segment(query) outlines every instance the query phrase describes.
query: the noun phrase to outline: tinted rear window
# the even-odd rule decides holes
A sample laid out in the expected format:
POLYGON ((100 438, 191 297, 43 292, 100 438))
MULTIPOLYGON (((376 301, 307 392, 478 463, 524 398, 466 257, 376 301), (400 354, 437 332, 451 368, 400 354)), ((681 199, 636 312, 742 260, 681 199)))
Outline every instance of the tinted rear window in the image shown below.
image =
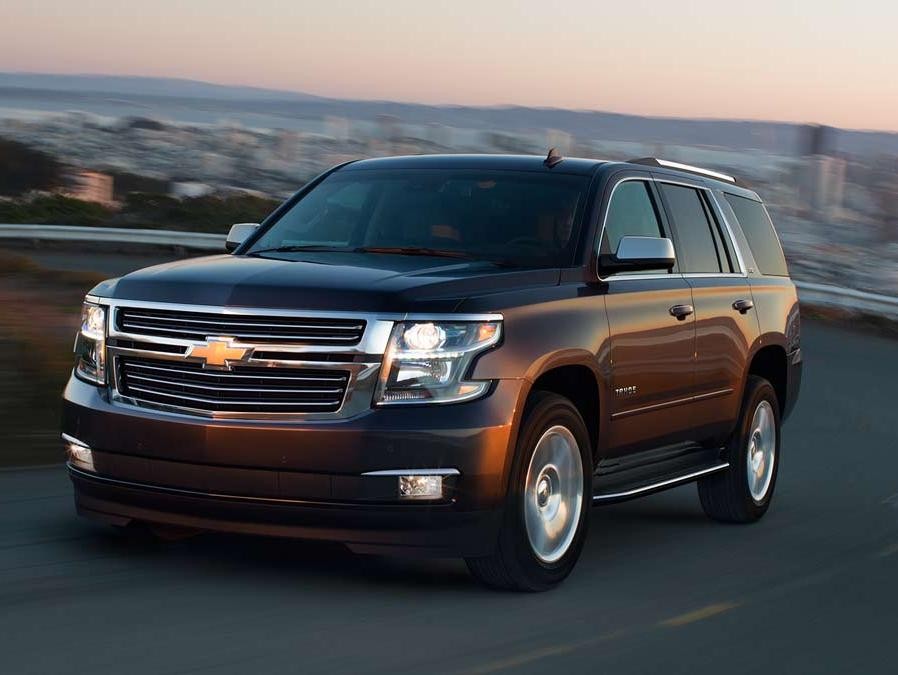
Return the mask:
POLYGON ((776 276, 788 276, 788 270, 784 256, 772 223, 761 203, 750 199, 726 193, 725 197, 731 206, 742 229, 748 241, 758 269, 762 274, 776 276))

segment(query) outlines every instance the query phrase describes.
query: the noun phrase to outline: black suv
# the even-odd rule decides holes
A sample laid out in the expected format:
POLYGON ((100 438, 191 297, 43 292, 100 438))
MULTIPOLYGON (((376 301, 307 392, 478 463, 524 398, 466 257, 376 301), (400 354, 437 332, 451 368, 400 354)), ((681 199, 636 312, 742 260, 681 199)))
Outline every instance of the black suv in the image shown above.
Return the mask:
POLYGON ((780 453, 780 426, 796 402, 801 372, 798 302, 774 228, 759 197, 730 176, 654 159, 623 163, 548 156, 434 156, 375 159, 343 164, 311 181, 260 225, 237 224, 228 239, 230 253, 151 267, 100 284, 85 298, 73 375, 65 389, 64 440, 79 513, 119 526, 142 522, 157 532, 211 530, 336 540, 359 552, 400 552, 465 558, 474 576, 495 587, 546 590, 569 575, 584 544, 591 505, 623 500, 696 480, 703 510, 719 521, 754 522, 766 512, 774 490, 780 453))

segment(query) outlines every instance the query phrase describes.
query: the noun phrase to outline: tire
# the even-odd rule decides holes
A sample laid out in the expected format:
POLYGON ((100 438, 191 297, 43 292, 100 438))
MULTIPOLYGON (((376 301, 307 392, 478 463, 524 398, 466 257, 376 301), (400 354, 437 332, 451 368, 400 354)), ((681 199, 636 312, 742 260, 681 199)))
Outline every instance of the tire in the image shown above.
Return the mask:
POLYGON ((587 532, 591 500, 592 459, 588 432, 579 411, 568 399, 552 393, 537 391, 527 400, 509 481, 502 523, 495 552, 489 556, 465 559, 473 577, 491 588, 533 592, 550 590, 568 576, 579 558, 587 532))
POLYGON ((730 464, 730 469, 698 481, 698 493, 704 512, 714 520, 732 523, 750 523, 758 520, 768 511, 773 495, 781 456, 781 423, 779 403, 773 386, 764 378, 749 376, 737 427, 725 446, 724 457, 730 464), (774 445, 770 453, 771 440, 774 445))

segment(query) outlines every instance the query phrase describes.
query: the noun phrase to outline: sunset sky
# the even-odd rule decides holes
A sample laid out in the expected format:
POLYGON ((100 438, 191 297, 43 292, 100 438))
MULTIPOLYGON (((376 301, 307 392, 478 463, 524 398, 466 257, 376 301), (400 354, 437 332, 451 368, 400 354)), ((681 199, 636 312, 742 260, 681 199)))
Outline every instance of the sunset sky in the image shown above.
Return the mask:
POLYGON ((650 115, 785 120, 898 131, 898 4, 892 1, 798 0, 713 1, 579 0, 457 0, 305 1, 261 0, 4 0, 0 24, 0 71, 142 75, 173 77, 304 91, 324 96, 460 104, 515 104, 603 110, 650 115))

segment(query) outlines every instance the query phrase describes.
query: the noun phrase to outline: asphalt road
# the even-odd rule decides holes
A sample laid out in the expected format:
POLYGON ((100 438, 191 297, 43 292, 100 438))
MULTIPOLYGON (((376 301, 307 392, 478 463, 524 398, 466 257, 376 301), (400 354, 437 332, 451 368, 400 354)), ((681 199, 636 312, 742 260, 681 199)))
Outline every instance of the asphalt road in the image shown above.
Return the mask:
POLYGON ((805 322, 805 385, 797 411, 787 424, 777 493, 766 519, 753 526, 724 526, 705 519, 692 485, 643 500, 597 509, 584 555, 572 576, 557 590, 536 596, 493 592, 477 587, 459 561, 412 561, 354 556, 335 546, 217 535, 163 545, 141 544, 74 516, 68 482, 61 468, 0 472, 0 671, 6 674, 74 672, 107 673, 484 673, 504 672, 701 673, 896 673, 895 641, 898 605, 898 342, 805 322))

